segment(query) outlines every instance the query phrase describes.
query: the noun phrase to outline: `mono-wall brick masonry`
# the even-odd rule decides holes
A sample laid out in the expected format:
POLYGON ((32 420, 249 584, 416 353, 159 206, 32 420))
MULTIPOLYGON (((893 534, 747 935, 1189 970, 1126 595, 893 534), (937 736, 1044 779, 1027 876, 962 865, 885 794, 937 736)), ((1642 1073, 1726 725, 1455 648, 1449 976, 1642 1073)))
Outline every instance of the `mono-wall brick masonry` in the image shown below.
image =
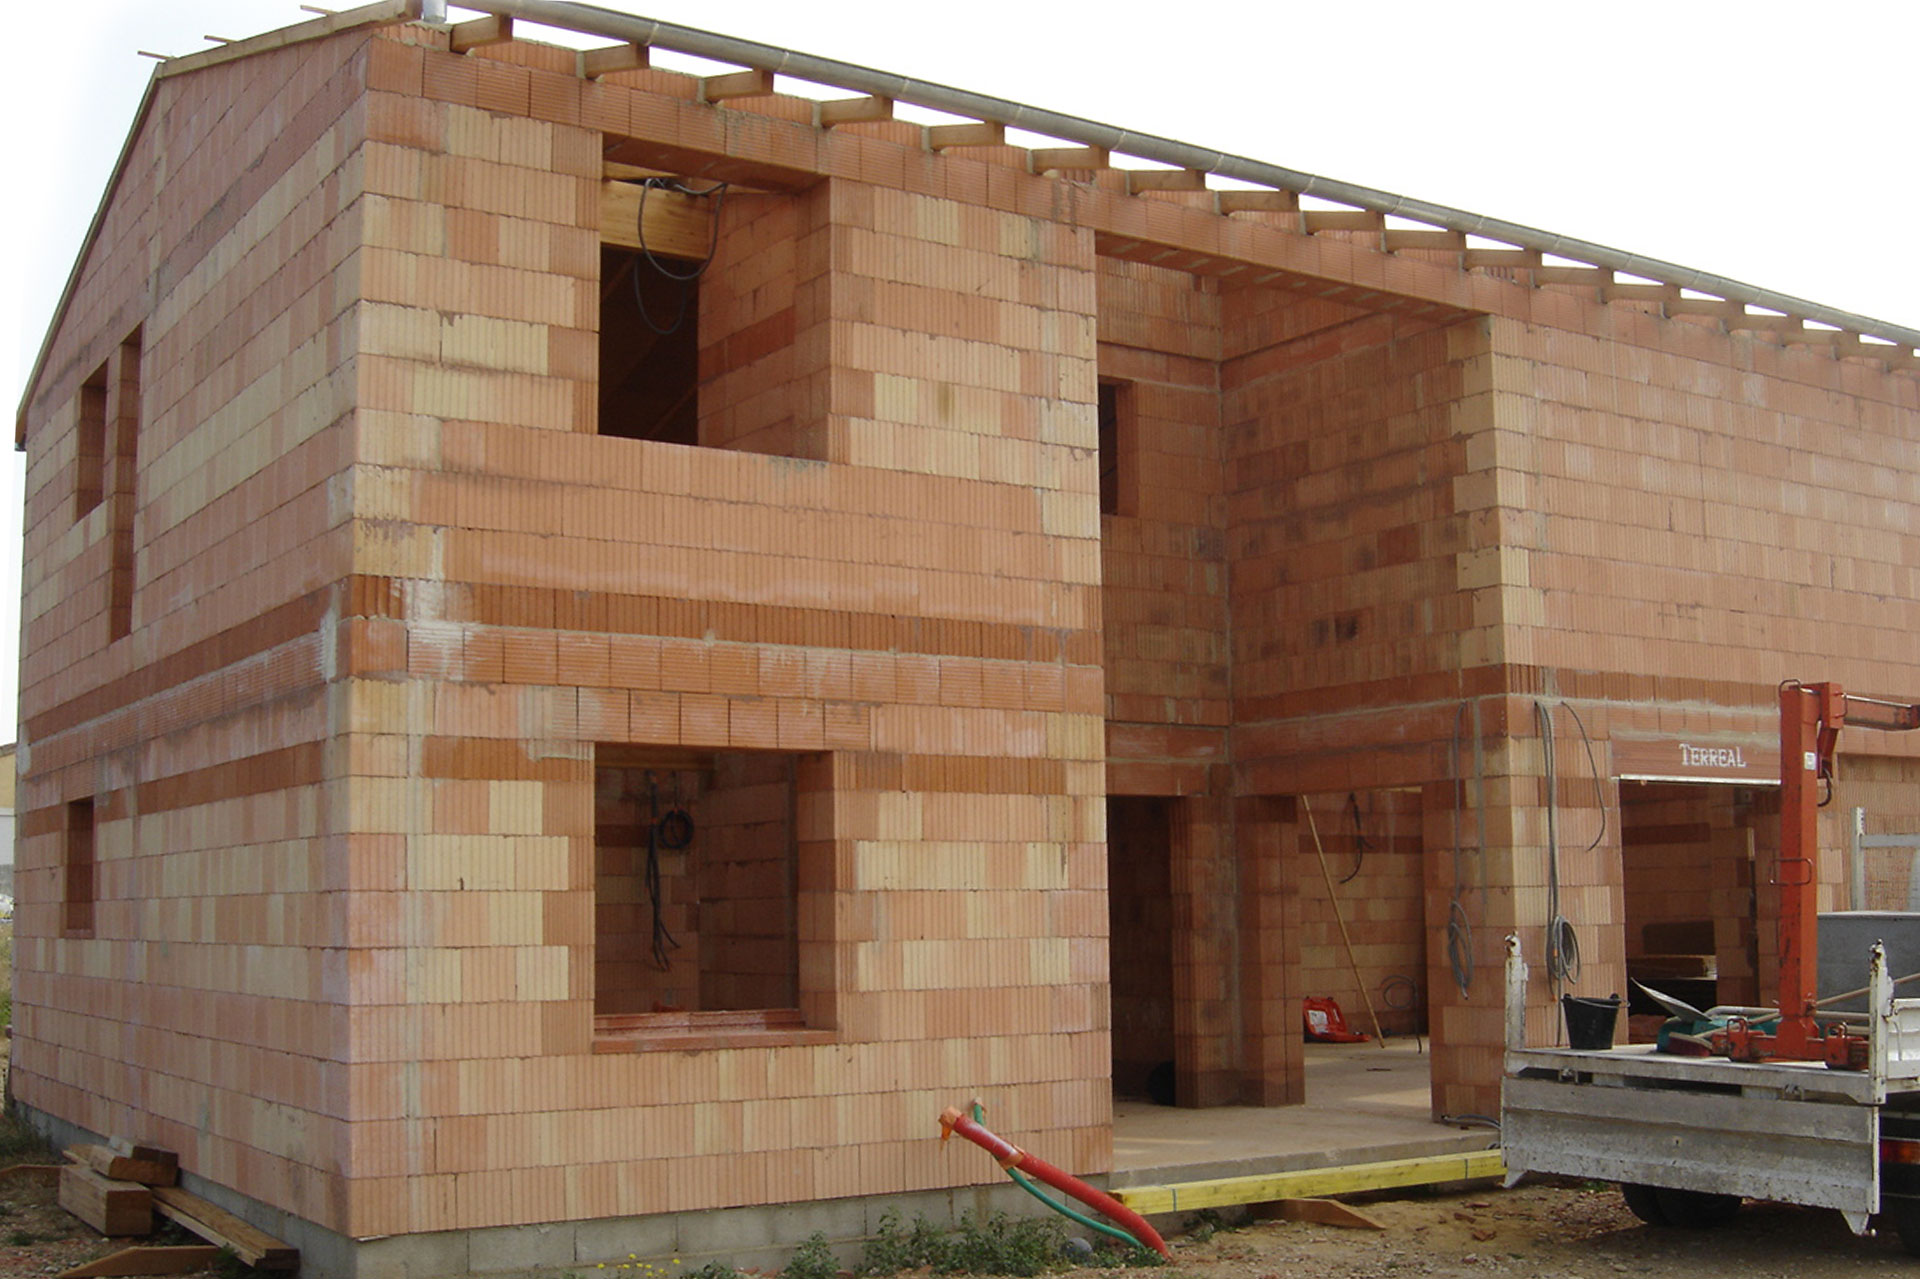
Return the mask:
MULTIPOLYGON (((1109 811, 1122 818, 1115 919, 1155 929, 1141 1013, 1156 1056, 1170 1039, 1181 1105, 1301 1099, 1300 999, 1341 973, 1302 796, 1337 867, 1360 851, 1342 802, 1395 819, 1346 898, 1365 981, 1412 969, 1433 1038, 1435 1109, 1487 1113, 1498 1101, 1502 938, 1540 955, 1551 892, 1582 935, 1584 993, 1620 987, 1639 899, 1624 888, 1621 775, 1676 740, 1738 745, 1764 766, 1777 680, 1800 675, 1911 697, 1915 378, 1529 279, 1270 214, 1221 216, 1206 193, 1132 196, 1114 172, 1035 173, 1020 147, 932 148, 902 121, 815 128, 811 104, 780 94, 710 105, 692 75, 644 69, 582 79, 574 54, 518 40, 452 55, 443 30, 392 24, 163 74, 29 397, 17 1094, 65 1123, 178 1147, 191 1173, 353 1238, 906 1192, 987 1181, 993 1169, 937 1155, 933 1116, 975 1094, 1022 1144, 1082 1173, 1110 1167, 1112 1078, 1148 1055, 1109 1041, 1109 811), (601 415, 603 339, 617 323, 603 188, 608 160, 680 176, 713 217, 715 260, 689 297, 698 358, 644 406, 685 408, 688 444, 601 415), (718 803, 707 885, 670 903, 693 956, 735 928, 742 962, 634 979, 651 921, 632 883, 638 779, 743 766, 787 770, 790 839, 741 843, 771 799, 718 803), (92 937, 60 936, 68 887, 93 875, 92 937), (724 1026, 770 975, 795 987, 791 1004, 724 1026), (1443 929, 1459 914, 1475 975, 1460 989, 1443 929), (774 865, 791 866, 787 919, 767 905, 774 865)), ((1892 794, 1918 742, 1874 742, 1857 784, 1884 828, 1911 815, 1892 794)), ((1762 985, 1773 962, 1760 883, 1750 941, 1762 985)), ((1735 874, 1698 885, 1709 913, 1740 905, 1735 874)), ((1543 977, 1528 1017, 1537 1040, 1557 1033, 1543 977)), ((1756 867, 1771 849, 1764 793, 1753 800, 1756 867)))

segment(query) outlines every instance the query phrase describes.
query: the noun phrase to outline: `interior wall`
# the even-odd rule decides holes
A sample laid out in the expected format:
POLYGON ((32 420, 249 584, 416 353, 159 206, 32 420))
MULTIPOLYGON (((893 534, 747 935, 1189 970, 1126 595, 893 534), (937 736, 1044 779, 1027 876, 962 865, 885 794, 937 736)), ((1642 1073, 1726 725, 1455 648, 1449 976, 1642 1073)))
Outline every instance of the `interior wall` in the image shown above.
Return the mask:
POLYGON ((1383 1030, 1393 1036, 1426 1031, 1425 980, 1426 919, 1421 804, 1418 792, 1378 790, 1308 797, 1328 868, 1324 877, 1311 838, 1302 838, 1297 856, 1300 908, 1300 985, 1307 995, 1336 998, 1351 1028, 1372 1034, 1366 1003, 1370 998, 1383 1030), (1339 927, 1342 919, 1353 948, 1351 961, 1339 927), (1328 895, 1327 878, 1333 879, 1333 898, 1328 895))

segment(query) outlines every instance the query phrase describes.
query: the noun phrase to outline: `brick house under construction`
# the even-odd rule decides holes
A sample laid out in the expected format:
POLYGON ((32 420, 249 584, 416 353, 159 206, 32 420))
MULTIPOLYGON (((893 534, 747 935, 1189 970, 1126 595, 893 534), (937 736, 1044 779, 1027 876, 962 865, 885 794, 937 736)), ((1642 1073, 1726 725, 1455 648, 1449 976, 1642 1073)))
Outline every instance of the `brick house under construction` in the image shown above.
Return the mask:
MULTIPOLYGON (((1643 955, 1699 958, 1735 1002, 1766 978, 1776 683, 1790 676, 1920 696, 1920 334, 1585 244, 1411 202, 1286 171, 862 69, 545 0, 490 6, 608 37, 587 53, 515 38, 507 18, 423 25, 407 0, 391 0, 161 64, 53 322, 17 422, 27 464, 13 1096, 48 1126, 170 1146, 199 1186, 304 1246, 312 1274, 418 1274, 590 1260, 583 1225, 812 1201, 854 1202, 991 1180, 990 1162, 939 1158, 934 1116, 977 1093, 1020 1143, 1086 1176, 1110 1169, 1113 1099, 1171 1060, 1181 1106, 1280 1106, 1302 1099, 1301 997, 1393 991, 1390 1028, 1431 1032, 1435 1113, 1498 1108, 1502 938, 1538 956, 1559 917, 1585 950, 1569 990, 1613 992, 1643 955), (1340 951, 1313 835, 1336 866, 1360 976, 1340 951), (648 66, 649 45, 742 66, 708 78, 648 66), (565 1256, 505 1232, 575 1222, 565 1256), (774 69, 850 92, 824 101, 787 94, 774 69), (895 100, 972 117, 934 126, 895 119, 895 100), (1011 145, 1006 125, 1048 133, 1057 146, 1011 145)), ((1866 732, 1849 741, 1842 803, 1877 833, 1920 829, 1915 744, 1866 732)), ((1824 865, 1834 904, 1905 905, 1893 853, 1824 865)), ((1556 1027, 1544 972, 1532 1031, 1556 1027)))

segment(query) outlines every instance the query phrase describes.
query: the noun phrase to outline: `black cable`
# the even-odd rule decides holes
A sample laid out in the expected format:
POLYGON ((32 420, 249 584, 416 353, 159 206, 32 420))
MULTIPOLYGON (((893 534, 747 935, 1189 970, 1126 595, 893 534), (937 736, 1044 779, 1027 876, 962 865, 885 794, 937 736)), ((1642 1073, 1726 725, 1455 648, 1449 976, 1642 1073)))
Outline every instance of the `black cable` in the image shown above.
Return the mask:
POLYGON ((712 264, 717 253, 721 213, 729 183, 717 182, 703 190, 696 190, 674 178, 650 177, 641 182, 641 196, 637 218, 637 237, 640 252, 646 262, 660 277, 682 284, 677 312, 671 324, 663 327, 648 313, 641 285, 641 272, 633 271, 632 285, 637 311, 644 325, 657 335, 666 336, 676 333, 684 325, 695 295, 694 285, 712 264), (706 256, 691 271, 683 272, 669 268, 647 245, 645 230, 645 211, 649 193, 657 188, 696 198, 714 197, 715 202, 710 221, 710 243, 706 256))
POLYGON ((648 850, 645 871, 645 880, 651 904, 652 922, 652 955, 656 966, 662 971, 670 970, 670 952, 680 948, 680 944, 667 927, 664 918, 662 883, 659 854, 662 820, 658 811, 658 794, 655 779, 649 774, 649 805, 648 850))
POLYGON ((1338 881, 1339 884, 1346 884, 1358 876, 1362 868, 1365 854, 1372 846, 1362 827, 1362 818, 1356 791, 1349 791, 1348 808, 1352 821, 1355 843, 1355 857, 1352 870, 1338 881))

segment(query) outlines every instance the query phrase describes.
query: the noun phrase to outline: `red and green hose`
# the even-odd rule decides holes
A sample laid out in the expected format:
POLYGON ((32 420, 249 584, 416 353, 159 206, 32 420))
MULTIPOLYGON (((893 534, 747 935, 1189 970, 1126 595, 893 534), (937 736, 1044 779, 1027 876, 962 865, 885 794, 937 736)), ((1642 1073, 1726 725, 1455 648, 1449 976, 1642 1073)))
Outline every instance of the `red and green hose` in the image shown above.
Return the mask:
POLYGON ((1061 1169, 1018 1148, 985 1128, 980 1121, 985 1111, 976 1100, 971 1118, 957 1108, 947 1108, 940 1117, 943 1141, 955 1132, 990 1153, 1015 1183, 1055 1211, 1091 1229, 1170 1259, 1171 1255, 1163 1240, 1144 1218, 1109 1195, 1093 1187, 1061 1169), (1100 1222, 1048 1197, 1034 1184, 1036 1180, 1072 1197, 1117 1223, 1119 1228, 1100 1222))

